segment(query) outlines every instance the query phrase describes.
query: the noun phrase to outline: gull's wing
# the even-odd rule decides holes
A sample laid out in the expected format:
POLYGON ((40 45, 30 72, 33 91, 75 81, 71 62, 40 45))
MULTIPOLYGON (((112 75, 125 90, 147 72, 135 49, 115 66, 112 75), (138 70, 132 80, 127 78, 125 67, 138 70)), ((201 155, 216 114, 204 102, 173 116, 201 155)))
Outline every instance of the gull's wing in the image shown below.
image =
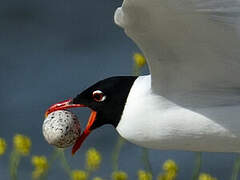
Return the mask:
POLYGON ((140 47, 147 59, 151 74, 152 80, 152 90, 156 93, 169 99, 178 104, 193 106, 212 106, 233 105, 240 104, 240 0, 124 0, 122 7, 118 8, 115 13, 115 22, 123 28, 128 36, 140 47))

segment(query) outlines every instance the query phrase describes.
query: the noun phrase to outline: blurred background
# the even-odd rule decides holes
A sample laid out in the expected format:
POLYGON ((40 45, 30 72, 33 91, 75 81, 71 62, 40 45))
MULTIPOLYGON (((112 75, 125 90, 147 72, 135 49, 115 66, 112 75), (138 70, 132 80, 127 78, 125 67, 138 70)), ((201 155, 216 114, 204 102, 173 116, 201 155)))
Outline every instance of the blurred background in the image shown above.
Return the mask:
MULTIPOLYGON (((0 2, 0 80, 1 84, 0 93, 0 112, 1 116, 0 137, 5 138, 8 144, 6 155, 0 156, 0 180, 9 180, 9 157, 12 146, 12 138, 17 132, 31 137, 32 143, 31 155, 43 155, 50 156, 53 150, 51 146, 47 144, 42 135, 42 125, 45 111, 49 105, 76 95, 89 86, 96 82, 109 76, 128 75, 132 73, 132 54, 139 51, 132 41, 128 39, 121 28, 114 24, 113 17, 115 9, 121 5, 122 0, 43 0, 39 1, 33 0, 9 0, 0 2)), ((66 149, 66 158, 73 169, 80 169, 84 168, 85 151, 90 147, 94 147, 101 152, 103 161, 100 168, 95 174, 109 180, 112 170, 112 163, 111 158, 113 149, 118 137, 116 131, 110 126, 105 126, 94 131, 74 157, 71 156, 70 149, 66 149)), ((194 152, 172 151, 164 151, 150 150, 149 154, 154 176, 160 172, 164 161, 168 159, 174 159, 180 168, 178 179, 191 179, 195 157, 194 152)), ((201 172, 209 173, 221 180, 230 178, 233 164, 236 154, 224 153, 203 153, 202 166, 201 172)), ((119 165, 120 169, 126 171, 131 179, 137 179, 136 171, 143 168, 141 157, 141 149, 129 143, 123 146, 120 154, 119 165)), ((23 159, 19 168, 19 179, 31 179, 32 166, 28 157, 23 159)), ((64 180, 69 178, 61 169, 59 163, 54 163, 50 170, 48 179, 52 180, 58 178, 64 180)), ((75 110, 83 127, 90 113, 88 109, 75 110)), ((145 73, 148 73, 146 68, 145 73)))

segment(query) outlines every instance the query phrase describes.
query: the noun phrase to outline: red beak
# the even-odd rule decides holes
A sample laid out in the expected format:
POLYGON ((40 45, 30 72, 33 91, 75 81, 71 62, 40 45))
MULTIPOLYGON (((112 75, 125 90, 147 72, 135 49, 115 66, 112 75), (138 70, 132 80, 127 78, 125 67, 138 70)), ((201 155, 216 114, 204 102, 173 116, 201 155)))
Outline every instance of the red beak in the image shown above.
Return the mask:
MULTIPOLYGON (((79 136, 72 149, 72 154, 74 155, 77 150, 79 149, 86 138, 90 133, 91 131, 91 127, 94 122, 96 118, 97 112, 96 112, 92 110, 92 112, 89 118, 88 123, 85 129, 81 135, 79 136)), ((45 114, 45 118, 46 117, 52 112, 59 110, 63 110, 71 108, 82 107, 86 107, 85 105, 79 104, 74 104, 72 103, 72 99, 69 99, 55 104, 49 107, 45 114)))
POLYGON ((52 112, 59 110, 63 110, 76 107, 87 107, 84 105, 78 104, 74 104, 72 103, 72 99, 67 99, 69 100, 65 100, 55 104, 49 107, 45 114, 45 118, 52 112))

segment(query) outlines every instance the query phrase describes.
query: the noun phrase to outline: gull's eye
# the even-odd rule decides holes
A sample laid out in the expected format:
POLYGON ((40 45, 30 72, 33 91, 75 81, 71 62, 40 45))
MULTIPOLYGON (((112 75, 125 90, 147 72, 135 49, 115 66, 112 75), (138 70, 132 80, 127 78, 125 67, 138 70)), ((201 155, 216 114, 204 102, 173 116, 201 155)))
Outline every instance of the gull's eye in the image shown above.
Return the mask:
POLYGON ((98 90, 97 90, 95 91, 94 91, 92 95, 94 100, 94 101, 99 102, 103 102, 106 98, 106 97, 102 91, 98 90))

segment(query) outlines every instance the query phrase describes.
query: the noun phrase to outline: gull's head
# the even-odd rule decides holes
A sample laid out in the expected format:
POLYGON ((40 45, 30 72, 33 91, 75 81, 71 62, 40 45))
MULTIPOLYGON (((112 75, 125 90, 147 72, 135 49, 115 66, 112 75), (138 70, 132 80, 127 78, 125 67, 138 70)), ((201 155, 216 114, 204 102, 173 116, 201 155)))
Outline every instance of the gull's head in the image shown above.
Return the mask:
POLYGON ((73 155, 80 147, 83 142, 86 138, 93 130, 106 124, 111 124, 116 128, 120 120, 123 110, 130 90, 136 78, 137 77, 131 76, 120 76, 116 77, 113 77, 100 81, 93 85, 88 88, 76 96, 75 98, 66 100, 55 104, 50 107, 46 112, 46 116, 53 111, 69 109, 69 108, 86 107, 90 108, 92 111, 85 129, 78 139, 73 147, 72 151, 73 155))

